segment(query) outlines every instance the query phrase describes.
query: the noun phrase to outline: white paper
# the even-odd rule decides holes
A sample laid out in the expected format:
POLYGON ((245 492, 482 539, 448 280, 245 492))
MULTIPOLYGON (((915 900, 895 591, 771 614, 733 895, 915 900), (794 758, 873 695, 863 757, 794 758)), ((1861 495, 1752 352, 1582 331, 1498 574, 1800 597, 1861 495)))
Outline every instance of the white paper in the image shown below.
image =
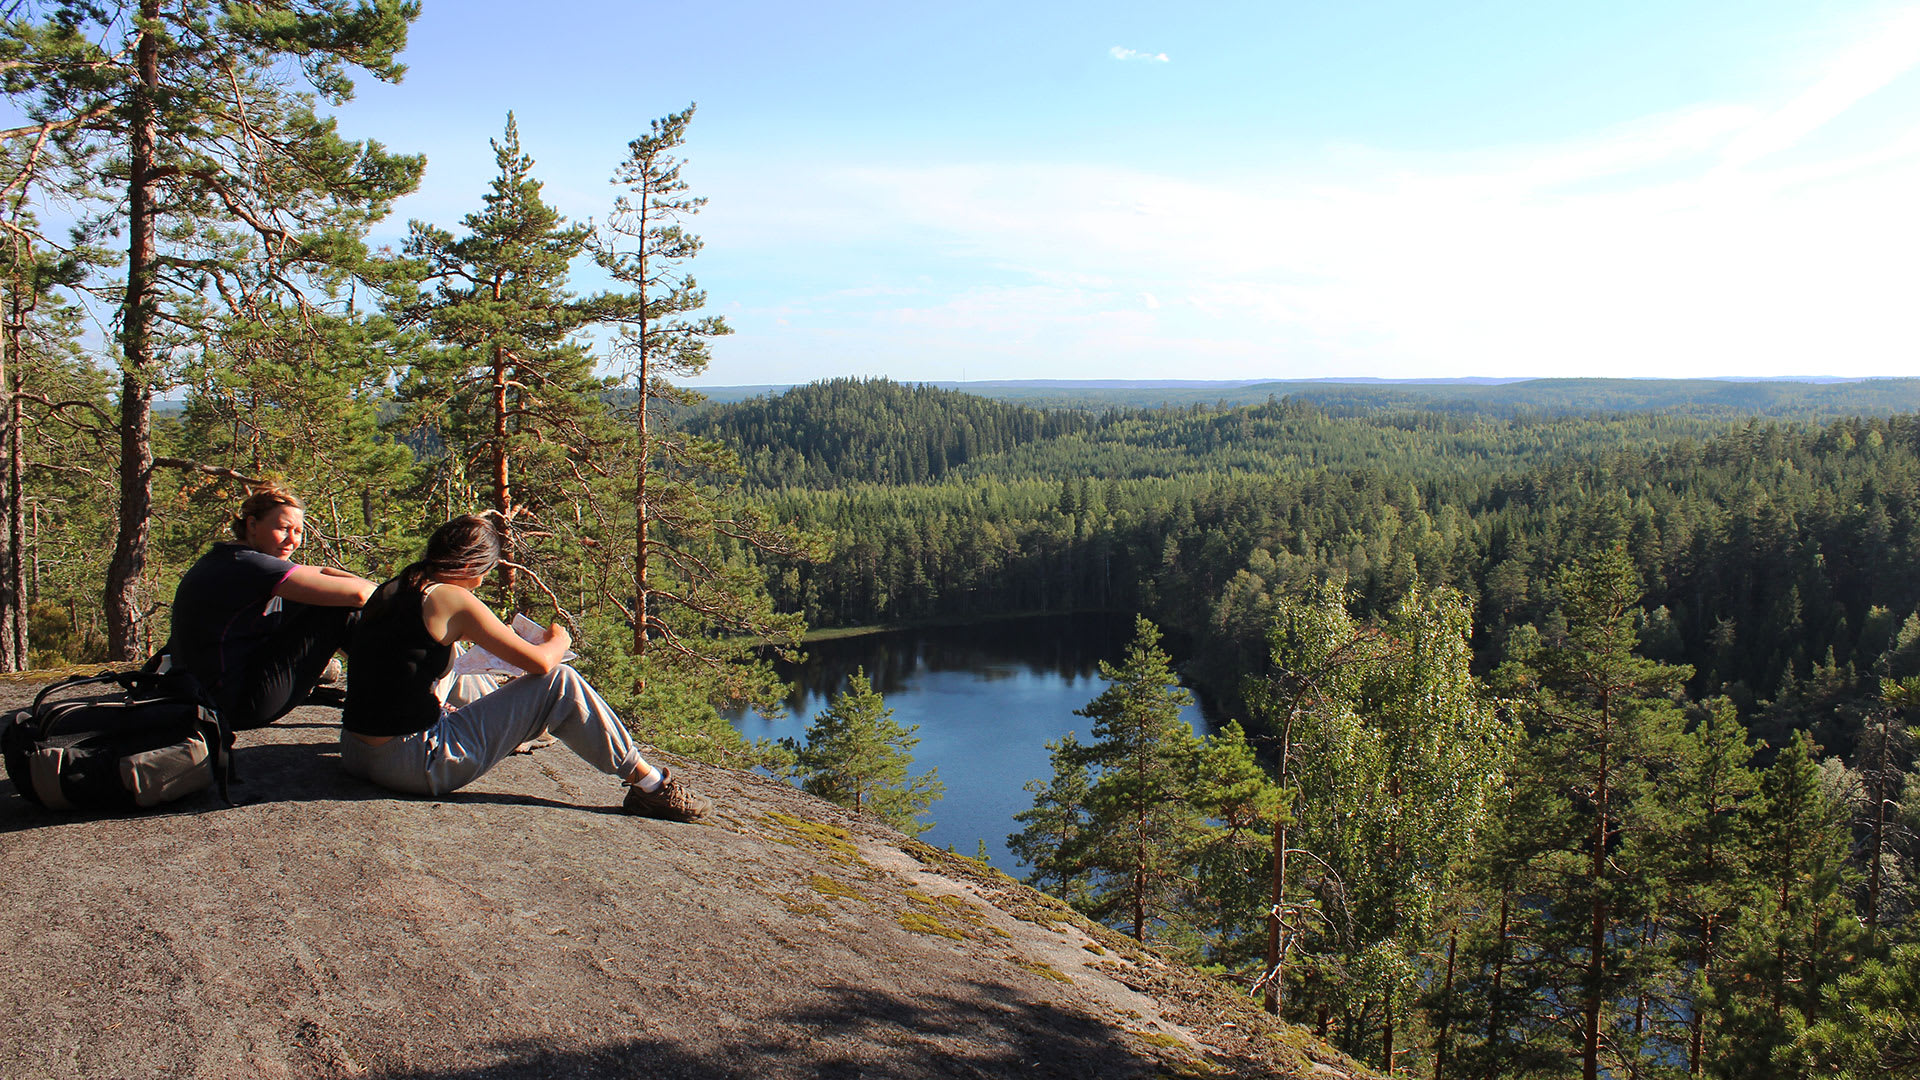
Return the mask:
MULTIPOLYGON (((477 644, 473 644, 456 658, 451 672, 457 676, 489 674, 516 677, 525 673, 522 669, 499 657, 477 644)), ((548 636, 548 629, 521 613, 516 613, 509 624, 511 629, 523 639, 535 644, 543 643, 548 636)), ((570 662, 578 657, 576 653, 569 649, 561 658, 561 662, 570 662)))

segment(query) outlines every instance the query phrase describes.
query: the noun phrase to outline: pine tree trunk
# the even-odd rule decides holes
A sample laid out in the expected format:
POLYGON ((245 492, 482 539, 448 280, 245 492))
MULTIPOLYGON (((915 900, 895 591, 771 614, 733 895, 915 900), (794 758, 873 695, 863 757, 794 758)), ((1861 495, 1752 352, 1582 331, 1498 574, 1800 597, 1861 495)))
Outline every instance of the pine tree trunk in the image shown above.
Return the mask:
MULTIPOLYGON (((641 327, 640 385, 636 421, 639 438, 635 502, 636 545, 635 550, 635 583, 636 587, 633 650, 634 656, 644 656, 649 642, 650 592, 649 570, 651 509, 649 503, 648 483, 651 469, 651 455, 648 398, 648 381, 650 374, 650 363, 645 346, 645 321, 643 317, 641 327)), ((644 288, 641 303, 644 308, 644 288)))
MULTIPOLYGON (((492 350, 492 426, 493 450, 491 466, 495 508, 501 515, 503 522, 511 523, 514 508, 510 477, 510 460, 508 442, 508 356, 505 349, 496 344, 492 350)), ((508 605, 514 604, 516 577, 511 567, 502 567, 501 588, 508 605)), ((503 528, 501 538, 502 558, 511 562, 515 559, 511 528, 503 528)), ((494 284, 495 299, 500 297, 499 281, 494 284)))
POLYGON ((16 374, 14 381, 14 391, 9 400, 9 433, 6 447, 8 503, 7 521, 8 543, 8 584, 14 665, 10 670, 25 670, 31 663, 29 580, 27 576, 27 549, 25 492, 24 487, 24 453, 22 441, 23 411, 18 393, 21 383, 16 374))
POLYGON ((1145 942, 1144 931, 1145 917, 1147 806, 1144 794, 1147 767, 1142 751, 1136 750, 1136 780, 1141 786, 1141 801, 1136 809, 1132 899, 1133 936, 1137 941, 1145 942))
POLYGON ((639 365, 636 410, 636 422, 638 438, 635 499, 636 538, 634 559, 635 603, 632 654, 644 658, 650 639, 650 529, 652 514, 648 491, 651 468, 651 438, 649 414, 651 359, 648 336, 646 263, 647 259, 646 220, 652 191, 644 189, 639 192, 640 225, 638 230, 636 298, 638 309, 638 347, 639 365))
POLYGON ((1458 929, 1457 925, 1450 930, 1441 1004, 1441 1023, 1435 1046, 1433 1080, 1442 1080, 1448 1054, 1450 1039, 1452 997, 1455 978, 1458 929))
MULTIPOLYGON (((1266 957, 1268 981, 1264 1002, 1266 1011, 1277 1016, 1281 1010, 1284 994, 1282 964, 1284 953, 1283 928, 1283 912, 1288 870, 1287 860, 1289 807, 1283 804, 1277 809, 1273 837, 1273 871, 1266 957)), ((1297 711, 1290 712, 1281 732, 1279 759, 1277 769, 1277 785, 1284 798, 1289 783, 1290 745, 1291 730, 1297 711)))
POLYGON ((1490 988, 1486 1042, 1491 1044, 1500 1030, 1501 1017, 1504 1010, 1504 978, 1510 929, 1511 897, 1512 891, 1509 882, 1503 882, 1495 956, 1495 965, 1490 988))
POLYGON ((1594 891, 1590 913, 1589 955, 1586 972, 1582 1065, 1583 1080, 1598 1080, 1598 1064, 1601 1016, 1603 1004, 1608 906, 1605 897, 1606 853, 1609 813, 1609 749, 1603 742, 1595 801, 1595 824, 1592 836, 1593 847, 1590 870, 1590 884, 1594 891))
MULTIPOLYGON (((1697 1077, 1701 1074, 1704 1042, 1705 1015, 1697 999, 1691 1009, 1689 1041, 1689 1058, 1688 1075, 1697 1077)), ((1699 942, 1696 953, 1696 966, 1703 986, 1710 986, 1712 957, 1713 953, 1711 943, 1714 927, 1714 918, 1709 914, 1703 914, 1700 918, 1701 927, 1699 942)))
MULTIPOLYGON (((4 515, 4 532, 0 534, 0 671, 15 672, 27 667, 26 620, 23 573, 24 532, 21 475, 20 414, 17 373, 9 370, 9 360, 17 367, 17 321, 10 317, 0 334, 0 443, 6 462, 4 481, 0 483, 0 515, 4 515)), ((9 313, 18 313, 17 292, 7 298, 9 313)))
POLYGON ((1876 943, 1879 907, 1882 884, 1882 869, 1885 853, 1887 764, 1887 752, 1890 732, 1884 715, 1881 720, 1872 788, 1875 799, 1875 811, 1865 924, 1867 929, 1869 947, 1876 943))
MULTIPOLYGON (((1390 980, 1384 989, 1384 1012, 1382 1046, 1382 1064, 1389 1077, 1394 1074, 1395 1014, 1395 987, 1390 980)), ((1397 821, 1390 825, 1387 847, 1387 861, 1389 865, 1398 865, 1405 855, 1398 841, 1397 821)), ((1389 777, 1389 799, 1393 805, 1398 805, 1403 795, 1401 776, 1396 772, 1389 777)), ((1387 939, 1391 940, 1398 930, 1398 906, 1389 906, 1385 927, 1387 939)))
MULTIPOLYGON (((1777 937, 1774 957, 1776 977, 1771 980, 1771 1009, 1774 1019, 1778 1020, 1783 1013, 1786 964, 1786 935, 1783 931, 1777 937)), ((1789 909, 1790 885, 1788 880, 1783 874, 1778 892, 1778 917, 1784 925, 1789 909)))
MULTIPOLYGON (((155 98, 159 88, 159 38, 151 28, 140 33, 136 48, 137 83, 132 96, 133 120, 129 150, 128 263, 122 334, 124 362, 119 417, 120 447, 118 517, 114 550, 109 565, 104 598, 109 658, 122 661, 137 660, 137 583, 146 566, 152 497, 151 401, 154 366, 151 337, 156 304, 156 231, 155 180, 158 134, 155 98)), ((160 0, 141 0, 141 18, 156 24, 160 17, 160 0)))
POLYGON ((1395 1028, 1394 989, 1390 986, 1386 989, 1383 1007, 1382 1042, 1382 1067, 1390 1078, 1394 1074, 1394 1042, 1395 1028))

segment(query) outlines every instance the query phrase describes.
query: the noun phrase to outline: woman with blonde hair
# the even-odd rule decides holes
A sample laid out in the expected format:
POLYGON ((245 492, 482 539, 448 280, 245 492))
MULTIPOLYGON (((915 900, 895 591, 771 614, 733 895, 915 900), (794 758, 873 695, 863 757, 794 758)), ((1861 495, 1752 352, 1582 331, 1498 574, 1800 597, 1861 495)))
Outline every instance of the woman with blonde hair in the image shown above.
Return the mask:
POLYGON ((371 581, 337 568, 306 565, 290 561, 304 541, 304 506, 297 497, 275 486, 250 494, 230 521, 233 542, 217 542, 183 576, 175 594, 169 652, 174 667, 192 673, 213 698, 234 730, 266 726, 307 700, 335 654, 350 636, 358 611, 375 589, 371 581))
POLYGON ((438 797, 472 782, 527 741, 549 732, 599 770, 620 778, 629 786, 622 809, 632 814, 691 822, 707 815, 710 803, 643 758, 623 722, 582 676, 562 661, 572 641, 566 627, 555 622, 539 644, 522 639, 473 593, 501 561, 501 539, 491 519, 471 514, 452 520, 433 532, 422 558, 379 587, 367 605, 349 650, 351 677, 342 723, 341 758, 346 771, 390 789, 438 797), (496 690, 453 709, 443 701, 437 688, 451 669, 457 643, 472 642, 527 673, 496 690))

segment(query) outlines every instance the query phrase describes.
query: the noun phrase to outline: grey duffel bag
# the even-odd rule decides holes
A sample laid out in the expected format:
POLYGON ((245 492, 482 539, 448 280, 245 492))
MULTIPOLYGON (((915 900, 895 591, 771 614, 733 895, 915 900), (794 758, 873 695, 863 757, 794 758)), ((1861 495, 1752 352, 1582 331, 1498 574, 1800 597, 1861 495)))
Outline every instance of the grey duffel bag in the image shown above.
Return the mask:
POLYGON ((192 676, 141 671, 73 677, 48 686, 37 695, 31 707, 13 712, 0 730, 0 748, 9 778, 20 795, 51 810, 136 810, 159 806, 216 785, 224 801, 231 772, 231 734, 213 704, 192 676))

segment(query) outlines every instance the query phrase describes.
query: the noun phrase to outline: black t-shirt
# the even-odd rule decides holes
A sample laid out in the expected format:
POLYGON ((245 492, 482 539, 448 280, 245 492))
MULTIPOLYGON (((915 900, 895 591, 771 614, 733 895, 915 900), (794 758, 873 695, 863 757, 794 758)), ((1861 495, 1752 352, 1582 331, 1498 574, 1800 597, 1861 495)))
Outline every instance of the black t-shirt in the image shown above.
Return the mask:
POLYGON ((295 563, 234 543, 217 543, 182 577, 175 596, 172 615, 171 653, 174 665, 193 674, 209 690, 217 689, 228 678, 244 671, 255 649, 275 631, 280 623, 282 603, 272 594, 294 569, 295 563))
POLYGON ((448 669, 454 654, 453 646, 439 644, 428 634, 423 617, 424 592, 397 578, 384 583, 369 601, 349 647, 350 680, 342 718, 344 730, 370 736, 404 736, 427 730, 438 722, 442 704, 434 692, 435 683, 448 669))

